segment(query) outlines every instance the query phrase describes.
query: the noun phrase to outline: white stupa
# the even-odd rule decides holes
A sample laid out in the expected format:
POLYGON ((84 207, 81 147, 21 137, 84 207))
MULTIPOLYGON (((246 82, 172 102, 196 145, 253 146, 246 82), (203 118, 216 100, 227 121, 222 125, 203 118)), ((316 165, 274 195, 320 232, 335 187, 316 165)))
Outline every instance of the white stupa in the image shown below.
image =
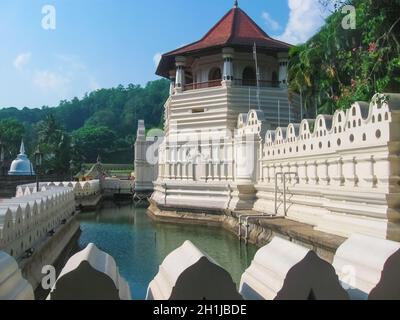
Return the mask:
POLYGON ((14 161, 12 162, 8 175, 13 176, 31 176, 35 175, 35 173, 31 162, 25 153, 25 149, 23 139, 21 142, 20 153, 14 161))

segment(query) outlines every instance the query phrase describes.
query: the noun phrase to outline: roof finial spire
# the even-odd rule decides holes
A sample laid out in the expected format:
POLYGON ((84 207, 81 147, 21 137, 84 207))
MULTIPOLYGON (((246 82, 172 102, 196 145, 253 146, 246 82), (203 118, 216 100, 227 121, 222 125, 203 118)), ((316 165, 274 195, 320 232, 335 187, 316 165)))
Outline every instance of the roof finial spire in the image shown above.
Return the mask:
POLYGON ((21 141, 20 152, 20 154, 23 155, 25 154, 25 148, 23 138, 21 141))
POLYGON ((238 1, 236 0, 234 2, 234 8, 238 8, 238 1))

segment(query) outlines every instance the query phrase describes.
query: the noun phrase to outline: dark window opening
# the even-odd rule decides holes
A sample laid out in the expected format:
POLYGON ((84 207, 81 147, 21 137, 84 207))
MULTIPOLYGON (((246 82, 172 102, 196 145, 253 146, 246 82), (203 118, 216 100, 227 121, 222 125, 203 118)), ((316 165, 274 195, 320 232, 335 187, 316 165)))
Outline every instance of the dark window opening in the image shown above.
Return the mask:
POLYGON ((222 75, 221 70, 220 68, 212 68, 209 73, 209 81, 220 80, 222 79, 222 75))
POLYGON ((243 72, 242 77, 243 85, 246 86, 256 86, 257 83, 256 78, 256 73, 254 68, 252 67, 246 67, 243 72))

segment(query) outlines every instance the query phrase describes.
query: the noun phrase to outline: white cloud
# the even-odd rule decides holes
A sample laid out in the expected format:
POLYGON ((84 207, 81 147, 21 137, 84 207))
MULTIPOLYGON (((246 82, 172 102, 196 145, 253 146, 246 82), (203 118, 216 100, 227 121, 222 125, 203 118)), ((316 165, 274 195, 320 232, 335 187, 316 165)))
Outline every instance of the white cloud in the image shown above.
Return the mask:
POLYGON ((160 53, 156 53, 153 57, 153 61, 156 67, 158 67, 160 61, 162 57, 162 54, 160 53))
POLYGON ((95 91, 100 89, 101 88, 99 83, 98 82, 93 76, 89 75, 89 88, 91 91, 95 91))
POLYGON ((14 66, 17 70, 22 71, 26 65, 30 62, 31 58, 31 53, 29 52, 25 53, 22 53, 18 55, 15 59, 13 63, 14 66))
POLYGON ((44 90, 48 90, 63 91, 68 83, 70 82, 69 79, 62 75, 46 70, 39 70, 35 72, 33 79, 35 85, 44 90))
POLYGON ((279 23, 271 17, 269 13, 264 11, 263 13, 262 11, 262 18, 267 26, 269 28, 274 31, 276 31, 280 29, 281 27, 279 23))
POLYGON ((280 35, 274 37, 279 40, 294 44, 304 43, 318 31, 321 26, 325 23, 324 19, 328 16, 328 11, 322 9, 318 0, 288 0, 289 9, 290 9, 289 19, 284 32, 280 35))
POLYGON ((32 77, 34 85, 44 91, 58 95, 60 99, 64 99, 69 95, 74 95, 78 96, 77 91, 92 91, 100 89, 100 85, 95 77, 90 72, 87 67, 78 56, 72 55, 54 55, 54 66, 50 69, 39 69, 34 72, 32 77))

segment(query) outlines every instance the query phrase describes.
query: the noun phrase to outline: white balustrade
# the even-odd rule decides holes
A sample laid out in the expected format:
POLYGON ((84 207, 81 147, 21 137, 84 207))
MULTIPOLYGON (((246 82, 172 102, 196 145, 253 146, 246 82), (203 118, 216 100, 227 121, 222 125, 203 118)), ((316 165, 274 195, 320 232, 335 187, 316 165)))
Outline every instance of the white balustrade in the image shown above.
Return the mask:
MULTIPOLYGON (((17 258, 21 257, 26 251, 34 247, 43 237, 47 236, 47 233, 57 227, 74 214, 75 208, 75 201, 74 194, 71 188, 59 187, 52 187, 46 191, 36 192, 31 194, 9 199, 5 199, 0 202, 0 249, 17 258)), ((25 190, 30 188, 25 186, 25 190)))
POLYGON ((235 285, 229 273, 217 264, 188 240, 183 245, 172 252, 168 255, 160 266, 159 272, 153 280, 149 283, 146 300, 241 300, 241 296, 237 292, 235 285))
POLYGON ((350 238, 343 243, 338 249, 335 255, 333 263, 342 285, 347 291, 351 298, 357 300, 400 300, 400 284, 399 280, 400 260, 400 243, 358 234, 353 234, 350 238))
POLYGON ((239 291, 246 300, 305 300, 309 299, 334 300, 344 300, 348 299, 348 295, 340 285, 338 278, 333 267, 327 262, 319 258, 315 252, 281 238, 275 237, 269 244, 260 249, 256 254, 252 263, 242 276, 239 291))
POLYGON ((85 249, 77 253, 70 258, 62 270, 57 280, 48 297, 49 300, 131 300, 130 289, 127 282, 120 274, 114 258, 108 254, 100 250, 93 244, 89 244, 85 249))

